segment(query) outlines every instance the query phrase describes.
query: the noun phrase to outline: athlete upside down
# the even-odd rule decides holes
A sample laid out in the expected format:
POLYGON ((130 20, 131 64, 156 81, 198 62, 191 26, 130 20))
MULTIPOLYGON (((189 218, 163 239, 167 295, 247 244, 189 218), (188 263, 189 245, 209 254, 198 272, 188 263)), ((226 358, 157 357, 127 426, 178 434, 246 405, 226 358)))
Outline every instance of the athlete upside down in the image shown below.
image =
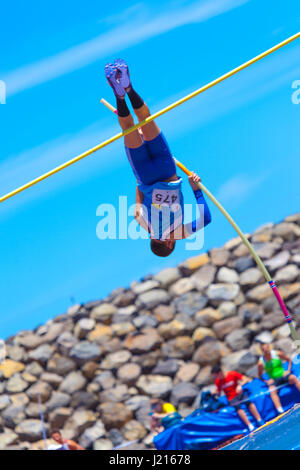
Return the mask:
MULTIPOLYGON (((151 235, 151 249, 154 254, 165 257, 171 254, 175 247, 176 240, 185 239, 211 222, 211 214, 202 192, 197 185, 200 180, 199 176, 193 172, 189 178, 189 182, 194 193, 201 217, 188 224, 183 224, 184 216, 184 208, 182 190, 182 179, 177 176, 175 163, 166 140, 156 123, 153 121, 141 127, 141 131, 135 130, 124 137, 125 149, 132 169, 137 179, 135 219, 151 235)), ((117 105, 118 119, 122 130, 128 129, 134 125, 134 121, 127 106, 125 98, 126 93, 140 122, 150 116, 149 109, 142 99, 135 91, 132 86, 129 74, 128 65, 121 59, 117 59, 114 64, 110 63, 105 66, 105 75, 115 94, 117 105)))

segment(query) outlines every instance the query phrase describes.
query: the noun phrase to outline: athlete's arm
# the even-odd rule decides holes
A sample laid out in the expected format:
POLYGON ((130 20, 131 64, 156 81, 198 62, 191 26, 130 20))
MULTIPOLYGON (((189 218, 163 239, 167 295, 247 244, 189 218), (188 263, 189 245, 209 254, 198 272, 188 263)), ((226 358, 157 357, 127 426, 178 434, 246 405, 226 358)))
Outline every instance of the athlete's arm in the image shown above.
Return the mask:
POLYGON ((189 176, 189 182, 194 193, 197 202, 198 210, 199 208, 200 217, 192 222, 183 226, 183 238, 187 238, 194 233, 208 225, 211 221, 211 215, 210 211, 203 194, 202 190, 199 188, 197 183, 201 181, 200 177, 196 173, 192 172, 191 176, 189 176))
POLYGON ((283 361, 287 361, 289 363, 287 372, 290 373, 292 365, 292 360, 285 354, 281 351, 277 350, 276 352, 279 358, 283 360, 283 361))
POLYGON ((262 360, 259 360, 257 365, 258 369, 258 375, 260 380, 264 380, 262 378, 262 376, 264 372, 264 366, 261 361, 262 360))
POLYGON ((70 450, 86 450, 74 441, 72 440, 67 440, 66 442, 70 450))
POLYGON ((138 186, 136 186, 136 198, 135 215, 135 219, 138 221, 137 219, 140 217, 141 213, 141 205, 143 202, 144 198, 144 194, 139 190, 138 186))

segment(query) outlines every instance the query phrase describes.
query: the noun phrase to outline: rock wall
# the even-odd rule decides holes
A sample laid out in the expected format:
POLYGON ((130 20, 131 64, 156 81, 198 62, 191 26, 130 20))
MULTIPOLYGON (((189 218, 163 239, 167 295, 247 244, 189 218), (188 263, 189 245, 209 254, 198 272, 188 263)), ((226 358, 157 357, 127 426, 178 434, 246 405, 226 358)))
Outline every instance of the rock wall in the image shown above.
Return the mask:
MULTIPOLYGON (((47 433, 53 427, 60 427, 65 438, 74 439, 87 449, 110 449, 127 441, 139 440, 132 448, 151 448, 153 437, 150 432, 150 398, 160 397, 172 402, 184 416, 194 410, 201 390, 211 385, 211 366, 220 362, 226 369, 234 369, 254 377, 259 350, 255 338, 270 341, 289 354, 296 353, 287 326, 269 287, 244 245, 238 238, 228 241, 225 246, 189 259, 177 267, 165 269, 156 275, 147 277, 127 288, 115 289, 108 298, 73 306, 64 314, 58 316, 32 331, 22 331, 6 340, 6 357, 0 366, 0 449, 43 449, 42 432, 38 399, 40 395, 47 433)), ((278 284, 296 323, 300 327, 300 213, 286 218, 282 223, 265 225, 248 236, 278 284)))

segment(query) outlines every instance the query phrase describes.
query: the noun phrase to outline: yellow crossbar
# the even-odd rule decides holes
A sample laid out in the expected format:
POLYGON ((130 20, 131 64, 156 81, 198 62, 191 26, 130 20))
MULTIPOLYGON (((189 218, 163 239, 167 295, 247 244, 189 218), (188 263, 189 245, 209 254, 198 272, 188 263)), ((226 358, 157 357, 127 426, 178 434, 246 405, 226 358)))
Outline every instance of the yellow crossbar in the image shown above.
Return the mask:
POLYGON ((1 197, 0 198, 0 203, 5 201, 40 182, 77 162, 101 149, 128 134, 166 113, 187 101, 193 98, 223 81, 244 69, 274 52, 286 45, 299 38, 300 38, 300 32, 299 32, 285 40, 236 68, 216 79, 184 97, 147 118, 143 121, 122 132, 121 132, 97 145, 89 150, 85 152, 44 174, 36 178, 20 187, 1 197))

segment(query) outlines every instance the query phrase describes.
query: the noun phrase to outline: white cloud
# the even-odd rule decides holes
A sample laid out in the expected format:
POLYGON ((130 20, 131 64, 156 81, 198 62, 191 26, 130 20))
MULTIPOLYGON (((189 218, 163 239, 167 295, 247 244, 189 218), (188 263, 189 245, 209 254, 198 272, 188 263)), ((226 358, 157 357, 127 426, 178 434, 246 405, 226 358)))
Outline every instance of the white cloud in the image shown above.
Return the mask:
MULTIPOLYGON (((151 14, 151 18, 140 18, 140 8, 135 9, 139 12, 136 18, 97 37, 35 63, 24 66, 8 74, 4 79, 7 84, 7 92, 9 96, 13 95, 86 66, 100 59, 119 52, 143 41, 188 24, 205 21, 235 8, 248 2, 249 0, 209 0, 198 2, 157 15, 151 14)), ((125 15, 130 16, 127 9, 125 15)))

